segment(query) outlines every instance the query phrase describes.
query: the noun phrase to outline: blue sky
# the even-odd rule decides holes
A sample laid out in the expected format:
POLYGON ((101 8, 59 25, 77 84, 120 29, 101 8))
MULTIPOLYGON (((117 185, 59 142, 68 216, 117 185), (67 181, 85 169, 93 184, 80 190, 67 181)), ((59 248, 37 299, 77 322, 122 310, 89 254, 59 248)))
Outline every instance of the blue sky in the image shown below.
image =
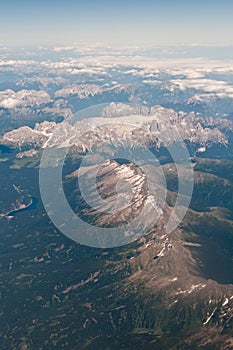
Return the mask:
POLYGON ((2 0, 0 6, 0 45, 20 46, 35 45, 68 45, 86 42, 90 44, 98 43, 117 45, 145 45, 149 44, 158 45, 198 44, 207 45, 229 45, 233 44, 233 0, 195 0, 162 0, 133 0, 108 0, 87 0, 83 1, 77 0, 58 1, 48 0, 35 1, 31 0, 2 0))

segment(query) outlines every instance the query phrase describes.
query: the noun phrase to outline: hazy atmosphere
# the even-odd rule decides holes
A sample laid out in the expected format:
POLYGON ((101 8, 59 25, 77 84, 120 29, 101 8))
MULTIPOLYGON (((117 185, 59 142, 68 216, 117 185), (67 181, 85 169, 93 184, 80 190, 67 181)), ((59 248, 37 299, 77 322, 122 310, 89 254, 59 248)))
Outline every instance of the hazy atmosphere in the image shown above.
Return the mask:
POLYGON ((150 44, 157 45, 197 44, 208 45, 228 45, 233 44, 232 33, 232 20, 233 2, 229 0, 200 0, 192 1, 179 0, 175 1, 169 0, 160 1, 156 0, 135 1, 129 0, 107 1, 86 0, 50 1, 9 0, 1 3, 0 45, 45 45, 70 44, 88 42, 89 44, 100 43, 111 45, 146 45, 150 44))

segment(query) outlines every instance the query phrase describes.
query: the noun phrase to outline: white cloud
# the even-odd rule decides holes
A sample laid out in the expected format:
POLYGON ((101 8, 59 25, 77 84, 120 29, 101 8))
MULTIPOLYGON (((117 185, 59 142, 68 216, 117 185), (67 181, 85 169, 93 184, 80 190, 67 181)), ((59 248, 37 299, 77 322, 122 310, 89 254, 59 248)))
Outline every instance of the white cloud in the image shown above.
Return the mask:
POLYGON ((18 66, 35 65, 36 63, 35 61, 31 60, 0 60, 0 66, 11 66, 15 67, 18 66))

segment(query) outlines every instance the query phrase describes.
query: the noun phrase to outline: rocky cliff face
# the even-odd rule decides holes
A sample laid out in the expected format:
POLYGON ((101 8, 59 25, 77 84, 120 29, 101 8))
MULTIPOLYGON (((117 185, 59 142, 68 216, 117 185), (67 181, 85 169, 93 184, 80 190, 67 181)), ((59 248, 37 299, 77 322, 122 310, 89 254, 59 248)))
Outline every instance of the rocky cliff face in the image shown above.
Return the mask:
MULTIPOLYGON (((73 332, 78 328, 79 332, 78 349, 94 349, 103 336, 103 349, 109 339, 111 349, 114 341, 108 334, 121 334, 127 344, 142 344, 146 336, 145 349, 152 349, 156 346, 161 349, 200 349, 227 350, 232 348, 233 287, 232 282, 232 210, 233 206, 232 197, 232 162, 202 160, 194 164, 194 199, 188 212, 180 226, 172 234, 167 234, 165 228, 177 195, 176 176, 176 167, 168 162, 163 167, 167 182, 168 191, 166 201, 163 205, 160 201, 160 187, 155 187, 150 192, 148 179, 157 169, 150 164, 146 164, 147 174, 141 168, 131 161, 118 161, 113 150, 112 159, 102 161, 102 154, 111 153, 104 147, 110 144, 113 149, 124 148, 131 150, 153 144, 156 148, 176 141, 177 129, 184 140, 203 148, 213 145, 223 146, 227 145, 232 126, 230 121, 204 120, 193 115, 178 114, 173 111, 157 107, 153 109, 133 110, 120 105, 116 116, 116 104, 105 109, 100 117, 77 121, 74 125, 67 123, 56 124, 47 122, 37 125, 34 129, 20 128, 4 135, 3 143, 38 149, 52 147, 71 147, 72 170, 65 177, 64 188, 73 210, 89 223, 99 227, 119 227, 138 218, 139 240, 127 246, 114 250, 95 253, 93 260, 89 273, 77 278, 77 269, 73 278, 64 277, 66 283, 54 282, 54 278, 47 278, 52 294, 51 304, 58 303, 60 308, 70 302, 68 312, 77 312, 74 327, 63 323, 62 315, 56 329, 57 334, 62 335, 65 325, 73 332), (86 151, 95 149, 103 140, 106 141, 101 154, 90 153, 86 166, 79 167, 77 163, 86 151), (78 176, 82 179, 89 199, 95 206, 88 205, 82 197, 78 184, 78 176), (78 305, 86 310, 82 314, 74 305, 79 297, 87 302, 89 306, 83 306, 80 301, 78 305), (98 160, 101 160, 101 167, 97 167, 98 160), (88 339, 87 343, 83 344, 83 339, 88 339), (97 267, 99 260, 103 265, 97 267), (145 233, 140 237, 141 230, 145 233)), ((74 250, 68 246, 64 253, 68 265, 74 250)), ((64 242, 54 250, 54 263, 58 253, 64 249, 64 242)), ((42 259, 49 259, 52 249, 50 244, 42 259)), ((58 273, 60 278, 60 264, 52 273, 58 273)), ((35 152, 28 152, 22 156, 27 156, 35 152)), ((30 321, 25 329, 30 329, 30 321)), ((54 332, 54 323, 50 331, 54 332)), ((28 311, 32 307, 28 304, 28 311)))
MULTIPOLYGON (((147 201, 148 191, 146 177, 140 168, 135 166, 132 164, 119 164, 113 160, 109 160, 102 165, 98 172, 96 180, 96 185, 97 193, 94 188, 88 188, 88 184, 93 171, 93 167, 90 169, 86 169, 85 174, 85 181, 88 189, 88 193, 91 197, 95 204, 96 210, 92 208, 90 209, 92 210, 84 209, 85 216, 95 216, 95 222, 97 225, 104 226, 118 225, 129 222, 139 215, 147 201)), ((70 176, 75 178, 76 172, 70 176)))
MULTIPOLYGON (((167 203, 161 208, 156 201, 156 194, 153 198, 149 193, 146 178, 140 168, 131 163, 119 164, 116 160, 106 161, 98 171, 96 187, 100 196, 106 200, 105 211, 112 210, 117 197, 123 209, 118 212, 110 214, 88 208, 83 208, 83 214, 87 220, 99 226, 109 227, 121 225, 139 215, 142 209, 146 211, 145 215, 141 217, 142 221, 148 223, 150 219, 154 220, 155 214, 149 204, 155 203, 160 214, 159 220, 151 226, 149 231, 135 243, 121 250, 121 259, 110 266, 105 273, 116 274, 123 270, 122 260, 126 259, 127 273, 116 285, 112 297, 116 303, 122 307, 122 321, 118 324, 119 320, 113 311, 115 325, 119 330, 124 324, 127 329, 126 320, 130 321, 137 335, 137 329, 143 329, 145 334, 151 334, 152 343, 159 344, 165 348, 172 349, 176 346, 185 346, 191 349, 195 346, 201 349, 230 349, 232 338, 230 334, 232 325, 233 287, 229 280, 224 283, 219 282, 217 278, 210 277, 202 272, 205 255, 219 254, 219 248, 204 254, 203 252, 211 242, 211 237, 206 240, 204 232, 199 231, 202 219, 207 232, 215 232, 214 226, 218 226, 222 222, 226 223, 222 227, 222 238, 216 236, 216 240, 221 239, 225 236, 227 213, 219 211, 217 217, 215 211, 208 214, 196 212, 190 209, 181 225, 171 234, 166 234, 165 226, 172 209, 167 203), (174 345, 171 340, 171 348, 166 342, 166 331, 179 333, 180 340, 174 345), (136 309, 132 310, 126 300, 130 300, 136 309), (120 183, 120 189, 115 187, 120 183), (126 182, 125 187, 122 182, 126 182)), ((87 183, 95 173, 95 166, 91 166, 75 171, 67 177, 68 181, 76 181, 77 176, 85 176, 87 183)), ((175 167, 171 164, 166 164, 163 169, 170 177, 175 175, 175 167)), ((195 177, 195 192, 202 184, 202 178, 198 172, 195 177)), ((79 209, 79 201, 73 197, 77 212, 79 209)), ((206 175, 206 183, 211 182, 213 176, 206 175)), ((168 196, 173 196, 175 192, 169 191, 168 196)), ((89 192, 94 196, 92 187, 89 192)), ((133 340, 135 335, 131 335, 131 340, 133 340)))
POLYGON ((206 120, 193 114, 177 113, 173 110, 164 108, 157 106, 150 108, 142 107, 134 107, 122 104, 117 104, 113 103, 103 109, 98 117, 85 118, 76 122, 72 120, 73 127, 68 121, 58 124, 50 122, 45 122, 36 125, 34 129, 27 127, 23 127, 4 134, 1 140, 3 144, 40 148, 53 147, 68 147, 75 146, 81 151, 90 150, 100 142, 106 141, 118 146, 124 144, 133 147, 147 146, 151 144, 159 148, 161 144, 166 146, 177 141, 186 141, 196 145, 208 147, 215 144, 220 145, 227 145, 229 141, 229 133, 233 131, 233 126, 232 122, 210 118, 206 120))

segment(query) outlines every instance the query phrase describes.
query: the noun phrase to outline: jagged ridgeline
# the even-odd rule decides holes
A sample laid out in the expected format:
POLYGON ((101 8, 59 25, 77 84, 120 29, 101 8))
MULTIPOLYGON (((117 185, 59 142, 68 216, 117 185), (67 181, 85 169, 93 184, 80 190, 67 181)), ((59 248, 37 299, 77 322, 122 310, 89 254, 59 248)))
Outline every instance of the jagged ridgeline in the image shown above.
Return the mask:
MULTIPOLYGON (((179 113, 160 107, 140 109, 124 105, 110 104, 97 119, 90 118, 58 124, 49 122, 38 124, 33 128, 25 127, 3 134, 0 156, 2 171, 1 182, 1 243, 1 309, 0 332, 2 340, 2 349, 126 349, 178 349, 197 349, 226 350, 232 347, 233 257, 233 167, 231 139, 232 125, 230 121, 213 119, 206 120, 192 114, 179 113), (150 210, 156 206, 161 215, 145 234, 130 244, 112 249, 97 249, 81 245, 69 239, 54 226, 44 208, 41 199, 38 179, 41 155, 44 149, 56 149, 57 158, 47 165, 51 168, 59 167, 63 148, 69 148, 63 168, 63 186, 66 197, 74 212, 93 225, 100 227, 119 227, 134 219, 147 207, 143 223, 155 220, 150 210), (172 136, 173 127, 178 131, 189 150, 194 174, 194 188, 189 210, 179 226, 171 233, 167 235, 165 228, 167 221, 176 202, 179 185, 177 167, 167 149, 173 140, 168 141, 167 135, 172 136), (78 177, 82 177, 89 184, 96 173, 96 162, 102 164, 97 173, 96 187, 99 195, 106 203, 105 211, 88 206, 80 191, 78 177), (158 161, 166 180, 167 192, 163 206, 157 201, 160 187, 150 193, 147 175, 155 176, 158 164, 153 162, 155 157, 158 161), (119 150, 131 152, 136 149, 136 154, 145 154, 146 149, 150 150, 151 158, 138 165, 135 159, 118 156, 119 150), (117 196, 122 197, 124 210, 108 214, 114 205, 117 196), (99 153, 94 152, 96 145, 103 139, 108 141, 99 148, 99 153), (82 163, 87 154, 86 164, 82 163)), ((89 199, 93 199, 95 194, 89 185, 89 199)))

